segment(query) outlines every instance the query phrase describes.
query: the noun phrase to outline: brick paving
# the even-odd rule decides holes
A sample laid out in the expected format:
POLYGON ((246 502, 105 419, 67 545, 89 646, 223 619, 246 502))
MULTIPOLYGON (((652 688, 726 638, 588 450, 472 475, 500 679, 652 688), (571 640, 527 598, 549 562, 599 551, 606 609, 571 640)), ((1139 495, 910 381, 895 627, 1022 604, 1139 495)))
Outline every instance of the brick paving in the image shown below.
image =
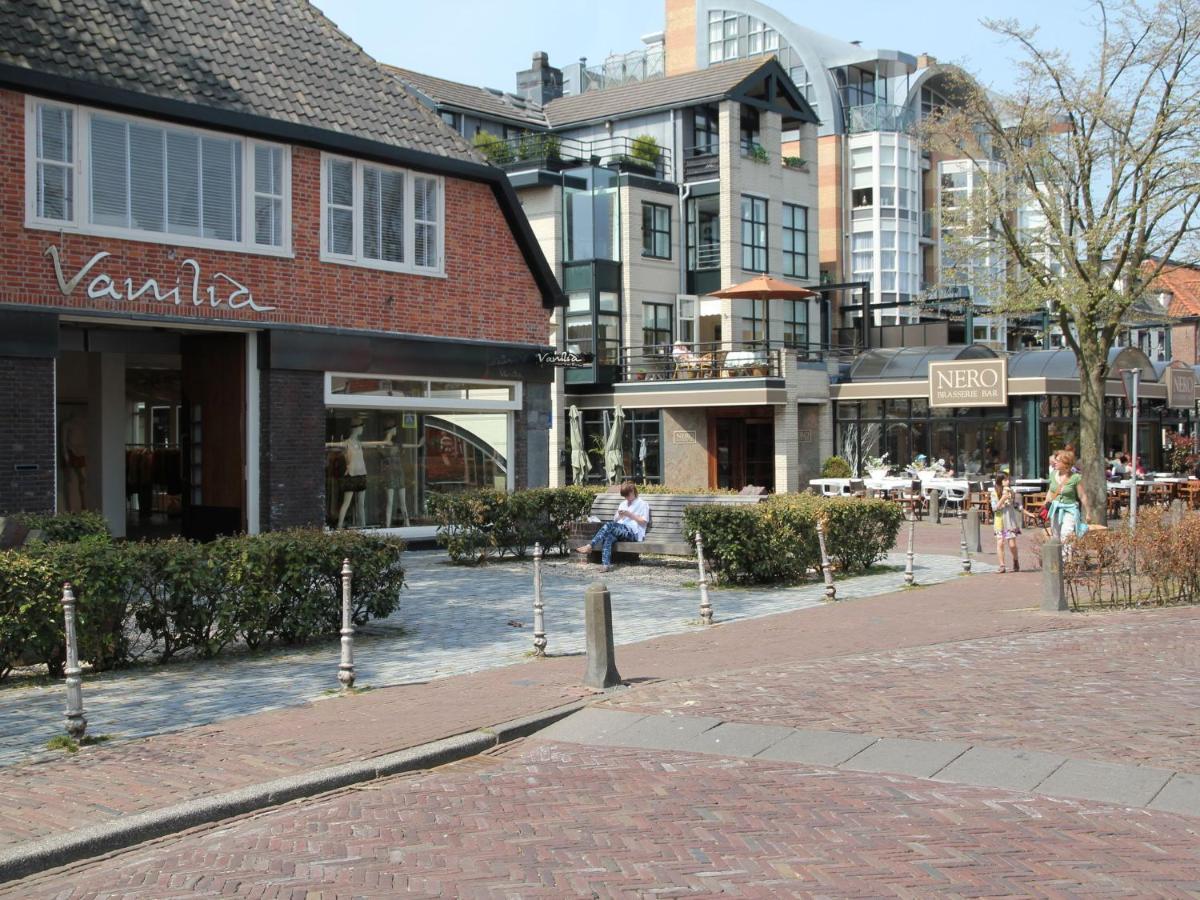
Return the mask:
POLYGON ((1165 813, 1131 812, 1105 805, 898 777, 672 752, 588 747, 529 741, 437 771, 387 780, 238 820, 27 880, 9 894, 26 898, 164 898, 186 896, 320 897, 419 896, 499 897, 809 896, 1194 896, 1200 888, 1200 838, 1196 820, 1165 813))
POLYGON ((1200 644, 1200 609, 1143 610, 1136 618, 1114 619, 1078 629, 1011 636, 755 668, 648 686, 607 702, 612 708, 713 717, 726 720, 940 741, 957 741, 1055 752, 1088 759, 1137 764, 1200 773, 1200 689, 1196 677, 1197 648, 1200 644))

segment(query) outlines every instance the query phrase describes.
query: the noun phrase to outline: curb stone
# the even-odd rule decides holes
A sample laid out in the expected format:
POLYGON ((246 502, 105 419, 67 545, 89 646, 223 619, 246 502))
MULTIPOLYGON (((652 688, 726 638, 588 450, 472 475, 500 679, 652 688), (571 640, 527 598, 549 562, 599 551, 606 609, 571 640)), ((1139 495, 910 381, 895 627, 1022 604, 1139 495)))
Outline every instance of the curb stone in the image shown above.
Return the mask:
POLYGON ((0 884, 203 825, 404 772, 427 769, 475 756, 499 745, 533 734, 596 701, 598 697, 586 698, 506 722, 361 761, 328 767, 117 819, 113 821, 23 843, 0 854, 0 884))

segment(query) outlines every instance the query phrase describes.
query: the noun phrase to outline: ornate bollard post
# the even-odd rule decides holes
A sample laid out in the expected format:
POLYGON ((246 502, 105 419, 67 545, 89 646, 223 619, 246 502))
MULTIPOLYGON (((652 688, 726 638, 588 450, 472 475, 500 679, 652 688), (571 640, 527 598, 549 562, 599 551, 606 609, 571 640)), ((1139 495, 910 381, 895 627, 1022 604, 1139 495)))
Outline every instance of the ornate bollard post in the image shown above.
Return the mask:
POLYGON ((971 574, 971 561, 969 553, 967 538, 966 519, 961 517, 960 522, 961 537, 960 544, 963 574, 971 574))
POLYGON ((1060 612, 1068 610, 1064 581, 1062 544, 1055 538, 1042 545, 1042 590, 1041 609, 1045 612, 1060 612))
POLYGON ((827 552, 825 536, 824 517, 818 515, 816 525, 821 557, 821 564, 825 588, 825 600, 830 601, 836 601, 836 589, 833 579, 831 562, 827 552))
POLYGON ((914 583, 914 543, 916 519, 914 517, 909 523, 909 530, 907 544, 905 572, 905 582, 906 586, 912 586, 914 583))
POLYGON ((61 600, 64 612, 66 647, 66 663, 64 671, 67 691, 67 703, 65 715, 67 733, 73 739, 78 741, 84 736, 87 724, 83 709, 82 697, 81 670, 79 665, 76 630, 76 600, 71 586, 69 582, 63 584, 63 594, 61 600))
POLYGON ((341 572, 342 592, 341 658, 339 666, 338 679, 344 689, 348 690, 353 687, 355 680, 355 674, 353 658, 353 641, 354 629, 352 623, 352 609, 351 605, 352 589, 352 571, 349 558, 345 558, 341 572))
POLYGON ((713 609, 709 595, 707 575, 704 554, 702 536, 698 531, 695 538, 698 569, 700 600, 700 618, 703 625, 713 625, 713 609))
POLYGON ((584 685, 596 689, 606 689, 621 683, 621 678, 616 668, 611 603, 611 595, 605 583, 595 582, 585 590, 585 617, 587 665, 583 681, 584 685))
POLYGON ((539 657, 546 657, 545 651, 547 644, 544 623, 544 609, 542 575, 542 568, 543 550, 540 542, 536 542, 533 551, 534 581, 534 631, 533 638, 534 656, 539 657))

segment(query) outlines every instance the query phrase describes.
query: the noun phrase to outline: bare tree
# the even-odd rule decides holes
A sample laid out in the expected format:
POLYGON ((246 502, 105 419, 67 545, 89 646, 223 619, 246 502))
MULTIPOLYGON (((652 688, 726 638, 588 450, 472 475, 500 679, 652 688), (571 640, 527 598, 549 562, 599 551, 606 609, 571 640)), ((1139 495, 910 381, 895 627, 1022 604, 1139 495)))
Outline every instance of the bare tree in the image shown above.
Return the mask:
POLYGON ((1104 395, 1110 354, 1127 311, 1154 283, 1167 261, 1190 262, 1196 258, 1200 197, 1200 0, 1165 0, 1156 4, 1096 1, 1096 46, 1090 58, 1081 63, 1042 43, 1036 30, 1009 20, 985 20, 984 25, 1018 49, 1019 67, 1014 88, 998 96, 965 76, 955 85, 955 106, 926 120, 927 139, 942 152, 970 161, 975 181, 968 202, 941 212, 950 264, 939 277, 944 283, 962 283, 964 266, 976 273, 1000 259, 1005 277, 991 283, 998 314, 1048 310, 1076 357, 1080 371, 1080 462, 1095 519, 1104 520, 1104 395))

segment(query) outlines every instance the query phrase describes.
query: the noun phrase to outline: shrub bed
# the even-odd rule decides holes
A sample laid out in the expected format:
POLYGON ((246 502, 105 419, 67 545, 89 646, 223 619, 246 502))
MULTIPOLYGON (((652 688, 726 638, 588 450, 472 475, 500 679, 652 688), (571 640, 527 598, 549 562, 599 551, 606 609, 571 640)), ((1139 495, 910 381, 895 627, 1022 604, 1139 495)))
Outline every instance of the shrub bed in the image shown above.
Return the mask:
POLYGON ((361 533, 296 530, 253 536, 226 537, 204 545, 178 539, 145 543, 112 541, 105 535, 90 534, 77 541, 36 543, 0 554, 0 679, 18 665, 45 663, 52 675, 62 675, 64 635, 60 600, 63 582, 71 581, 78 603, 77 629, 81 659, 98 671, 153 657, 162 662, 183 652, 211 658, 236 641, 254 649, 277 643, 297 643, 338 634, 341 623, 341 561, 349 557, 353 571, 353 617, 356 624, 391 614, 398 607, 403 578, 400 541, 361 533))
POLYGON ((821 564, 816 530, 817 516, 825 516, 827 550, 836 567, 846 572, 866 569, 885 556, 894 544, 903 514, 895 504, 855 498, 827 498, 804 494, 775 496, 760 504, 743 506, 701 505, 688 507, 684 513, 685 532, 692 539, 697 531, 703 535, 706 555, 719 581, 729 583, 762 583, 800 580, 821 564))
POLYGON ((454 562, 479 564, 494 556, 525 557, 536 542, 540 542, 546 551, 568 552, 567 544, 573 525, 588 513, 597 490, 589 487, 571 486, 558 488, 539 488, 509 493, 493 490, 487 490, 448 494, 430 494, 427 506, 438 523, 438 538, 454 562))

